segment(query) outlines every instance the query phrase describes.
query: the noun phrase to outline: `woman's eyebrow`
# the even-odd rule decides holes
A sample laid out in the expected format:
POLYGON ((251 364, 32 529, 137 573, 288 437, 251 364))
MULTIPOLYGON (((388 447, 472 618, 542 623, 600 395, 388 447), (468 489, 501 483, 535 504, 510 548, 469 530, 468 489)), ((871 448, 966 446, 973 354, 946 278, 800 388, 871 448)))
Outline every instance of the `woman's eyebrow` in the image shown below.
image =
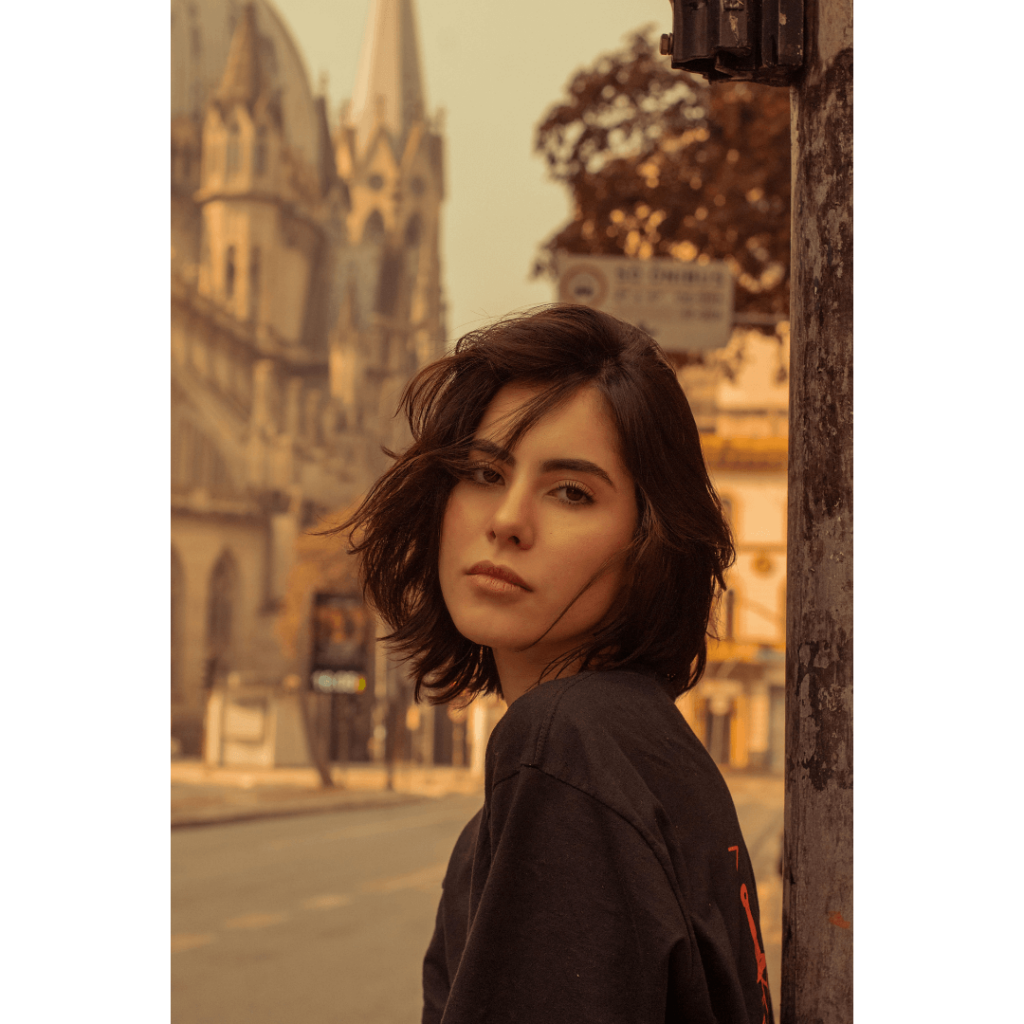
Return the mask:
MULTIPOLYGON (((542 473, 563 471, 592 474, 606 481, 613 490, 617 490, 608 473, 596 464, 587 460, 568 458, 547 460, 541 465, 542 473)), ((486 439, 478 438, 472 442, 472 448, 484 454, 494 458, 510 466, 515 466, 516 462, 514 455, 506 449, 486 439)))
POLYGON ((605 480, 615 491, 615 486, 609 475, 598 465, 587 460, 566 458, 545 461, 542 466, 542 472, 564 471, 591 474, 605 480))
POLYGON ((504 448, 493 442, 483 438, 474 438, 471 446, 471 450, 475 450, 496 459, 509 465, 514 467, 516 461, 512 453, 508 449, 504 448))

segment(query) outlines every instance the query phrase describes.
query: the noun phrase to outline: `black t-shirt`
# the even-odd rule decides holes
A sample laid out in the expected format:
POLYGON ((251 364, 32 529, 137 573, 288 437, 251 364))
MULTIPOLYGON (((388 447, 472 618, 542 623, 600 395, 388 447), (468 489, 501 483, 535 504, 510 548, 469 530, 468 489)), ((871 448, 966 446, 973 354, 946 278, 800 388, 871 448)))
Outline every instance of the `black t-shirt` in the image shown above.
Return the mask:
POLYGON ((695 1024, 773 1024, 753 873, 729 792, 718 769, 679 712, 666 688, 654 676, 617 671, 587 673, 548 682, 516 699, 494 729, 486 752, 485 803, 459 836, 446 873, 435 932, 424 960, 424 1024, 654 1024, 667 1021, 695 1024))

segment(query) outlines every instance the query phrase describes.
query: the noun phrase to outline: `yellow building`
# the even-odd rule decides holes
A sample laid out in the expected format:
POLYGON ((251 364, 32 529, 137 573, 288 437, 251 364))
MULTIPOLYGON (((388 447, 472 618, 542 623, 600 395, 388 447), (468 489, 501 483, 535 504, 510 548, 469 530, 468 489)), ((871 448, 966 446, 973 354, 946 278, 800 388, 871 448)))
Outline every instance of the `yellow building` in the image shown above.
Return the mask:
MULTIPOLYGON (((268 0, 241 5, 232 0, 172 1, 172 315, 172 733, 180 750, 216 763, 301 764, 309 757, 302 718, 323 719, 326 702, 302 696, 311 661, 308 622, 297 645, 282 644, 276 627, 294 564, 297 540, 321 515, 355 502, 384 468, 381 444, 402 446, 405 440, 392 413, 408 377, 445 350, 445 331, 438 238, 443 187, 443 138, 425 108, 411 0, 373 0, 353 99, 340 124, 329 124, 325 98, 312 92, 301 53, 268 0)), ((365 671, 371 692, 388 666, 373 657, 370 636, 365 671)), ((345 595, 354 597, 354 576, 347 574, 345 595)), ((317 595, 311 594, 303 615, 309 619, 317 595)))
POLYGON ((733 532, 737 558, 727 577, 727 590, 716 612, 717 640, 710 642, 707 672, 697 687, 679 700, 680 708, 718 763, 741 769, 782 771, 784 766, 784 671, 786 582, 788 383, 788 328, 784 323, 775 336, 738 328, 726 349, 709 356, 704 367, 684 368, 679 373, 685 390, 698 396, 694 402, 709 472, 724 503, 733 532))

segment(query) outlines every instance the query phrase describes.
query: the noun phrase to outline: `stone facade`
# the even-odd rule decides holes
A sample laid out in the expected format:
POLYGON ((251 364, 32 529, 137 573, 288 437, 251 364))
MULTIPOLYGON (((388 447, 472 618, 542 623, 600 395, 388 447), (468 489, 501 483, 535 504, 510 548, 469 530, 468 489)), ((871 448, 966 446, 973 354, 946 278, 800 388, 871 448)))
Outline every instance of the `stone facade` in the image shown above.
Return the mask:
MULTIPOLYGON (((307 714, 315 734, 326 711, 324 701, 301 701, 312 655, 304 646, 281 642, 278 619, 294 578, 298 539, 320 519, 356 502, 384 467, 381 445, 402 446, 406 439, 392 414, 408 377, 443 353, 446 342, 438 238, 443 192, 443 143, 437 125, 426 116, 416 57, 414 79, 396 75, 395 53, 417 52, 410 0, 375 0, 354 99, 342 124, 329 125, 324 98, 312 95, 301 55, 271 4, 210 0, 197 4, 172 0, 172 260, 171 287, 172 426, 172 732, 184 753, 199 754, 211 704, 227 708, 216 729, 234 720, 249 739, 205 751, 210 760, 245 760, 245 741, 253 745, 252 763, 275 762, 256 727, 260 703, 280 734, 295 735, 295 715, 307 714)), ((310 754, 290 739, 279 759, 302 760, 310 754)), ((308 618, 318 584, 314 574, 309 591, 300 595, 308 618)), ((368 677, 394 670, 369 656, 368 677)))

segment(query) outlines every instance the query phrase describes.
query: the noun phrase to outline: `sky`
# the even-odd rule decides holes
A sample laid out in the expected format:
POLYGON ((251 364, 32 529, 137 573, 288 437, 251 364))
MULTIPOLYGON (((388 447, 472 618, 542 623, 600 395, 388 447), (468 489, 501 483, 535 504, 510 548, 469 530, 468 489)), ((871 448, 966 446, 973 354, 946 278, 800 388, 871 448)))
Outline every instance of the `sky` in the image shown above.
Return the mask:
MULTIPOLYGON (((547 179, 543 160, 532 153, 534 130, 549 107, 560 100, 573 73, 621 44, 625 35, 644 24, 656 24, 658 34, 672 30, 669 0, 519 0, 509 5, 477 0, 414 0, 428 113, 445 110, 447 194, 442 223, 442 258, 450 342, 481 323, 515 309, 554 300, 553 282, 528 277, 539 245, 571 216, 568 189, 547 179)), ((272 0, 290 29, 304 57, 315 90, 324 71, 332 117, 353 89, 370 0, 272 0)))

